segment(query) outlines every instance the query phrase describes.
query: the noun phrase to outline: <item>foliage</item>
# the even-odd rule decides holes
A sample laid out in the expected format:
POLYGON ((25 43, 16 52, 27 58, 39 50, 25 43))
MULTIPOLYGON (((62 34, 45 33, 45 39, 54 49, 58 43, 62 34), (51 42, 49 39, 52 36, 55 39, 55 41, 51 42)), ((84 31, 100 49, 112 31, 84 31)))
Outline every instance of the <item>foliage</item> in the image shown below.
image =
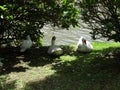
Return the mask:
POLYGON ((70 25, 75 26, 76 26, 78 21, 77 20, 78 11, 74 5, 74 0, 19 0, 21 1, 15 0, 4 0, 0 1, 0 28, 1 26, 0 35, 0 44, 3 43, 8 43, 14 41, 18 41, 24 38, 25 38, 25 36, 29 34, 32 37, 33 41, 36 41, 38 37, 43 37, 43 32, 40 30, 45 24, 52 23, 53 26, 57 26, 65 28, 69 28, 70 25))
POLYGON ((93 31, 91 32, 92 36, 94 39, 99 38, 102 36, 102 37, 106 37, 109 39, 107 40, 112 40, 112 39, 116 41, 120 41, 120 27, 119 29, 120 25, 120 0, 81 0, 79 3, 81 9, 82 19, 91 27, 93 31))

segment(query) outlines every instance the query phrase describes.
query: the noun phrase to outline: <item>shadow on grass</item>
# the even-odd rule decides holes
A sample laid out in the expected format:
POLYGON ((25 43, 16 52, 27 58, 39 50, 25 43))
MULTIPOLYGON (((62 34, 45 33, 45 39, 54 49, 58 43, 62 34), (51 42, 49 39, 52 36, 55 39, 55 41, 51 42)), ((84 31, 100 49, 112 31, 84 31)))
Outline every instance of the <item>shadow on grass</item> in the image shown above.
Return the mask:
POLYGON ((23 62, 28 62, 28 65, 33 67, 36 66, 34 67, 40 66, 44 66, 44 65, 52 63, 56 57, 48 55, 47 52, 48 47, 46 46, 47 47, 33 48, 32 48, 23 53, 18 52, 21 50, 18 48, 14 47, 4 48, 0 49, 1 53, 0 51, 0 57, 4 58, 4 60, 2 61, 4 64, 3 68, 0 70, 0 74, 6 74, 12 72, 22 72, 27 71, 25 70, 29 68, 27 67, 17 65, 22 61, 23 62))
MULTIPOLYGON (((120 55, 119 57, 120 52, 120 48, 113 48, 113 47, 102 50, 103 51, 95 50, 93 52, 86 54, 75 52, 71 50, 72 51, 69 51, 69 47, 63 47, 65 52, 62 56, 56 59, 56 57, 52 57, 47 54, 46 55, 47 49, 47 47, 42 47, 38 49, 36 48, 34 49, 32 48, 26 52, 21 54, 20 53, 16 53, 20 50, 18 49, 14 49, 4 52, 4 54, 0 54, 4 56, 5 60, 7 60, 8 61, 4 62, 5 66, 7 67, 6 72, 19 71, 24 71, 28 68, 21 67, 24 69, 20 70, 16 68, 22 68, 15 66, 22 60, 30 63, 28 64, 33 67, 36 66, 43 66, 47 64, 50 64, 52 65, 52 69, 56 71, 53 75, 47 76, 46 78, 42 79, 38 79, 34 81, 27 83, 24 90, 119 90, 120 88, 120 55), (51 64, 53 62, 57 62, 55 64, 51 64), (8 70, 10 69, 11 71, 8 70)), ((13 83, 12 81, 10 85, 14 84, 13 83)))
POLYGON ((8 81, 9 79, 8 75, 4 75, 3 77, 0 77, 0 90, 25 90, 23 89, 24 83, 21 81, 23 80, 16 80, 8 81), (16 87, 17 87, 17 88, 16 89, 16 87))
POLYGON ((15 90, 15 82, 17 81, 12 81, 9 83, 5 83, 7 82, 2 80, 1 84, 0 85, 0 90, 15 90))
POLYGON ((101 51, 93 51, 92 53, 86 54, 81 54, 77 52, 71 54, 71 56, 76 56, 75 60, 70 61, 70 60, 63 62, 65 61, 60 60, 55 64, 54 64, 52 69, 56 70, 56 73, 53 75, 49 76, 42 80, 39 80, 27 83, 26 88, 25 86, 26 90, 29 88, 28 90, 119 90, 120 88, 120 55, 119 57, 120 52, 120 48, 114 48, 110 47, 112 48, 108 48, 101 51))
POLYGON ((29 65, 32 66, 44 66, 44 65, 52 63, 56 57, 55 56, 51 56, 47 53, 48 47, 42 47, 38 48, 35 48, 31 49, 24 54, 24 58, 25 56, 24 61, 30 61, 29 65))

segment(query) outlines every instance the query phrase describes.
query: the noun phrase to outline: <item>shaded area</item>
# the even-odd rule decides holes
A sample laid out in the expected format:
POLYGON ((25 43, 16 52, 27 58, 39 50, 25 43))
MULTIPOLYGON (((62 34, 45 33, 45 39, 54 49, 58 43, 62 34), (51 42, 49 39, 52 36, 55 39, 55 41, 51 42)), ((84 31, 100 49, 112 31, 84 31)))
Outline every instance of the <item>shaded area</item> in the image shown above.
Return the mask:
POLYGON ((39 66, 43 66, 47 64, 52 63, 56 57, 48 55, 47 52, 48 48, 46 45, 45 47, 35 48, 34 47, 30 49, 23 53, 20 53, 20 48, 16 47, 14 47, 4 48, 0 49, 0 57, 4 58, 4 60, 2 61, 4 64, 3 68, 1 70, 1 74, 3 73, 7 73, 15 71, 16 72, 25 71, 27 71, 25 70, 29 68, 23 66, 17 65, 22 62, 27 62, 29 66, 35 67, 39 66))
POLYGON ((16 82, 19 86, 23 85, 22 88, 18 89, 19 90, 29 90, 119 90, 120 86, 120 55, 119 57, 120 52, 120 48, 117 48, 111 47, 101 50, 97 50, 96 48, 93 52, 89 53, 83 53, 75 52, 76 47, 72 46, 60 46, 63 48, 64 52, 65 53, 61 56, 57 57, 49 56, 47 53, 46 55, 48 47, 32 48, 27 51, 24 53, 19 53, 19 49, 10 49, 12 53, 3 52, 4 54, 1 53, 0 55, 3 55, 6 61, 4 67, 7 65, 9 66, 9 70, 8 67, 2 72, 7 72, 9 73, 15 71, 15 72, 28 71, 29 67, 34 68, 34 72, 32 71, 28 74, 24 74, 27 75, 33 75, 34 78, 35 71, 36 72, 40 72, 36 74, 39 76, 35 79, 26 83, 19 80, 12 81, 8 83, 5 83, 6 86, 9 86, 9 89, 7 88, 5 88, 6 90, 12 89, 16 87, 16 82), (49 71, 47 71, 44 73, 48 75, 43 75, 43 79, 41 74, 41 72, 47 70, 49 69, 45 69, 44 68, 44 67, 47 68, 47 66, 45 66, 49 64, 50 68, 48 68, 51 69, 56 72, 51 74, 45 73, 49 71), (28 67, 20 66, 21 65, 17 64, 21 62, 21 60, 25 62, 30 66, 28 67), (42 69, 37 68, 37 69, 33 67, 42 67, 42 69), (9 63, 11 64, 6 64, 9 63), (40 70, 42 71, 37 71, 40 70), (14 63, 13 61, 14 59, 14 63))
MULTIPOLYGON (((4 80, 4 82, 0 77, 0 82, 2 80, 2 83, 0 85, 0 90, 11 90, 9 89, 14 90, 15 88, 15 82, 17 81, 11 81, 10 83, 6 83, 6 80, 4 80)), ((5 79, 7 78, 2 78, 5 79)))
POLYGON ((72 54, 69 55, 78 57, 75 60, 71 61, 70 60, 63 62, 59 59, 57 63, 53 65, 53 69, 57 70, 55 71, 57 72, 53 75, 47 77, 43 80, 39 80, 27 83, 26 88, 29 88, 29 90, 118 90, 120 87, 120 55, 119 57, 120 52, 120 48, 115 48, 112 47, 105 49, 102 51, 97 50, 93 52, 88 54, 84 54, 76 52, 75 52, 72 54))

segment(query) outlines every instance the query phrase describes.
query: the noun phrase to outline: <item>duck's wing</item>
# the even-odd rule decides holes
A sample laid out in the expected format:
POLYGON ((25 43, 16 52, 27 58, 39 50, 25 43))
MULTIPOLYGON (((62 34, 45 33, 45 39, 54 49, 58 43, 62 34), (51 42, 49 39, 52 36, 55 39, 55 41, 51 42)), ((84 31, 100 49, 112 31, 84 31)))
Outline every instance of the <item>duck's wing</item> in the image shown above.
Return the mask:
POLYGON ((84 45, 79 44, 77 50, 80 51, 86 51, 86 46, 84 45))
POLYGON ((20 47, 20 49, 21 47, 20 52, 24 52, 25 51, 29 48, 30 48, 31 45, 28 40, 23 40, 23 41, 20 47))
POLYGON ((59 46, 55 45, 54 46, 50 46, 48 50, 48 53, 51 54, 52 54, 58 51, 62 51, 62 50, 59 46))
POLYGON ((49 47, 47 52, 49 53, 47 54, 51 54, 52 50, 53 47, 51 46, 49 47))
POLYGON ((82 41, 83 37, 80 37, 79 42, 78 40, 77 46, 82 45, 82 41))
POLYGON ((24 48, 26 44, 26 40, 23 40, 21 44, 20 48, 24 48))
POLYGON ((87 40, 86 44, 89 49, 93 49, 93 48, 92 44, 88 41, 87 40))

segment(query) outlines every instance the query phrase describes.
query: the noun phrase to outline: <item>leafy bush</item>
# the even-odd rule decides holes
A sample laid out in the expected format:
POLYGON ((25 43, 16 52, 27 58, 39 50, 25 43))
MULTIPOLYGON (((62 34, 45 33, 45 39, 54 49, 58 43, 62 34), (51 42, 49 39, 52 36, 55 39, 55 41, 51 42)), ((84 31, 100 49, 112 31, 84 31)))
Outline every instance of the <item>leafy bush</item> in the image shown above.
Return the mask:
POLYGON ((120 41, 120 27, 119 29, 120 25, 120 0, 81 0, 79 3, 81 10, 82 18, 92 29, 92 33, 91 31, 92 36, 94 39, 102 37, 106 37, 109 39, 107 40, 112 40, 112 39, 116 41, 120 41))
POLYGON ((12 41, 17 42, 17 40, 19 45, 19 40, 23 39, 24 38, 29 34, 32 38, 32 40, 36 42, 38 37, 43 37, 43 32, 40 30, 45 24, 52 23, 53 26, 57 26, 59 27, 66 28, 68 29, 70 25, 74 26, 75 27, 77 25, 78 21, 77 22, 78 11, 74 5, 74 0, 19 0, 21 1, 15 0, 4 0, 0 1, 0 25, 1 29, 0 34, 0 44, 5 43, 14 42, 12 41))

